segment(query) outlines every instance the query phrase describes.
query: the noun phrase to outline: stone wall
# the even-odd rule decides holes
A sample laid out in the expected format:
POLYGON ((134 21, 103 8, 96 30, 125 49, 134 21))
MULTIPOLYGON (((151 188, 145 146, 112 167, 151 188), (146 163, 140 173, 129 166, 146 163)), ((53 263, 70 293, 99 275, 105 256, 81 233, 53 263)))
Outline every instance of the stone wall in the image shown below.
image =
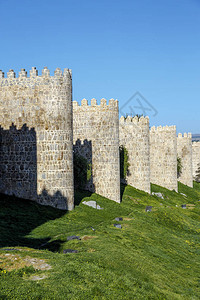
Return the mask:
POLYGON ((150 162, 149 131, 149 117, 142 117, 138 119, 138 117, 131 118, 129 115, 126 119, 123 117, 120 118, 120 125, 119 129, 120 137, 120 144, 126 148, 128 152, 128 159, 129 165, 128 172, 126 180, 128 184, 136 188, 144 191, 150 193, 150 162))
POLYGON ((181 133, 178 134, 177 143, 177 154, 179 158, 180 156, 182 166, 182 170, 179 178, 178 179, 180 182, 190 187, 193 187, 193 183, 192 164, 192 137, 191 133, 184 133, 183 137, 181 133))
POLYGON ((7 78, 4 78, 4 74, 0 70, 0 161, 0 192, 7 194, 13 194, 20 197, 37 201, 42 204, 49 205, 63 209, 73 209, 74 203, 73 172, 73 154, 72 131, 72 98, 71 94, 72 88, 71 77, 71 73, 69 69, 65 69, 63 74, 59 68, 54 72, 54 76, 50 76, 49 70, 45 67, 42 71, 42 75, 38 76, 37 70, 34 67, 30 72, 30 77, 27 77, 27 72, 22 68, 17 79, 13 70, 8 71, 7 78))
POLYGON ((80 107, 76 101, 73 102, 73 134, 74 152, 85 157, 92 166, 92 176, 86 187, 90 191, 95 192, 101 195, 117 202, 120 202, 120 176, 119 153, 119 128, 118 105, 118 101, 111 99, 108 105, 105 99, 101 99, 100 105, 97 105, 96 99, 91 99, 91 105, 88 105, 87 99, 82 99, 80 107))
POLYGON ((198 169, 200 166, 200 142, 193 142, 192 145, 192 160, 193 176, 194 181, 196 177, 196 173, 198 169))
POLYGON ((170 190, 178 191, 177 180, 177 145, 176 126, 167 126, 163 127, 161 126, 157 127, 153 126, 150 131, 150 182, 162 186, 170 190))

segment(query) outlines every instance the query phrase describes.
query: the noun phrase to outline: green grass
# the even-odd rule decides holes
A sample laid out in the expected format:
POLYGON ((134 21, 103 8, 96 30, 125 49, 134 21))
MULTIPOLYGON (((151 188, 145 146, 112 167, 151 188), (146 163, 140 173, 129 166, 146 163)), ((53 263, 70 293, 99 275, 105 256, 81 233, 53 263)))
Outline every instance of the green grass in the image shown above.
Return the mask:
POLYGON ((164 200, 135 189, 129 186, 125 187, 121 205, 98 195, 79 191, 76 192, 76 203, 81 203, 76 206, 74 211, 66 213, 49 207, 41 206, 33 202, 16 199, 12 197, 2 196, 0 202, 0 299, 163 299, 200 299, 200 255, 199 235, 200 231, 200 184, 194 183, 193 189, 179 183, 179 193, 174 192, 152 184, 152 191, 164 194, 164 200), (53 268, 46 271, 35 270, 32 266, 10 271, 1 270, 1 255, 8 253, 13 255, 18 254, 23 258, 30 256, 36 258, 45 259, 53 268), (85 206, 80 202, 88 199, 95 200, 104 210, 98 210, 85 206), (69 235, 89 236, 80 240, 66 241, 69 235), (39 281, 32 281, 30 276, 46 274, 46 278, 39 281), (72 254, 63 254, 63 249, 75 249, 80 252, 72 254), (194 204, 193 209, 181 209, 182 204, 194 204), (146 204, 152 206, 152 212, 145 213, 146 204), (122 229, 118 229, 113 226, 114 222, 122 224, 122 229), (114 221, 115 217, 128 218, 120 222, 114 221), (1 250, 8 247, 16 249, 16 251, 1 250), (187 197, 180 194, 185 193, 187 197), (91 225, 95 230, 91 230, 91 225))

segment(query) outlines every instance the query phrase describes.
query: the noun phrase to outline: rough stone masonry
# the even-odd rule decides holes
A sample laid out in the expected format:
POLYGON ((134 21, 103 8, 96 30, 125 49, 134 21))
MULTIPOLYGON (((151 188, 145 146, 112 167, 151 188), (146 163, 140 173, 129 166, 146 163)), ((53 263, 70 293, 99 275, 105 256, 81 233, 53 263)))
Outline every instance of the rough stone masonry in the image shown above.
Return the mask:
POLYGON ((23 68, 19 73, 19 77, 17 79, 13 70, 8 71, 7 78, 4 78, 4 73, 0 70, 0 192, 11 195, 15 195, 22 198, 34 200, 42 204, 50 205, 58 208, 71 210, 74 206, 73 163, 72 122, 72 91, 71 70, 65 69, 63 73, 59 68, 55 70, 54 76, 50 76, 49 70, 45 67, 42 71, 42 75, 38 76, 37 70, 32 68, 29 79, 26 72, 23 68))
POLYGON ((150 179, 151 183, 159 185, 164 187, 170 190, 178 191, 177 178, 177 145, 176 126, 167 126, 163 127, 161 126, 157 127, 153 126, 150 131, 150 179))
POLYGON ((126 180, 128 184, 136 188, 144 191, 150 193, 150 156, 149 133, 149 118, 143 116, 139 118, 136 116, 132 119, 129 115, 126 119, 123 117, 120 118, 119 128, 120 138, 120 144, 126 148, 128 152, 129 165, 128 172, 126 180))
POLYGON ((118 101, 110 99, 108 105, 106 99, 101 99, 100 105, 97 105, 96 99, 91 99, 91 105, 88 105, 87 99, 82 99, 80 107, 76 101, 73 102, 73 133, 74 151, 88 160, 92 166, 92 174, 91 178, 87 184, 87 189, 117 202, 120 202, 120 173, 119 150, 119 124, 118 101))
POLYGON ((184 133, 183 137, 181 133, 178 134, 177 143, 177 153, 180 158, 181 158, 182 170, 179 178, 178 179, 180 182, 190 187, 193 187, 193 183, 192 164, 192 137, 191 133, 184 133))
POLYGON ((192 162, 193 174, 193 178, 195 181, 197 174, 197 173, 200 168, 200 141, 196 142, 196 141, 192 143, 192 162))
POLYGON ((98 106, 96 99, 92 99, 90 106, 85 98, 80 105, 74 100, 72 108, 72 85, 71 70, 67 69, 63 72, 58 68, 54 71, 54 76, 50 76, 49 70, 45 67, 42 71, 42 75, 38 76, 37 68, 32 68, 29 78, 23 68, 16 79, 14 71, 10 70, 5 78, 4 73, 0 70, 0 192, 6 194, 36 201, 42 204, 64 209, 72 210, 74 205, 73 152, 85 157, 91 166, 91 176, 85 188, 120 203, 120 170, 119 145, 125 146, 128 151, 129 163, 129 171, 126 182, 136 188, 150 193, 150 182, 177 191, 177 151, 182 160, 183 168, 182 174, 179 180, 185 184, 192 186, 192 168, 194 179, 200 166, 200 142, 191 143, 191 135, 176 136, 176 126, 152 127, 149 133, 149 121, 148 117, 121 118, 119 123, 118 100, 110 99, 108 105, 106 100, 102 98, 98 106))

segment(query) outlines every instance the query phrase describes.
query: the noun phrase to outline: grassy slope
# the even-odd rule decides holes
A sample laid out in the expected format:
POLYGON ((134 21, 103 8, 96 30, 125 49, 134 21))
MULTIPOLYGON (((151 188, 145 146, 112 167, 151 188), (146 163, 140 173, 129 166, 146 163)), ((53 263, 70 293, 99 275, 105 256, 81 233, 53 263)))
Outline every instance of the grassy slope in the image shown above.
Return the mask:
MULTIPOLYGON (((199 290, 200 278, 199 274, 200 264, 199 254, 200 212, 200 184, 195 183, 194 190, 179 183, 179 191, 187 195, 188 197, 167 190, 158 186, 152 185, 152 191, 162 192, 165 198, 164 200, 137 190, 129 186, 125 188, 122 204, 118 204, 95 194, 90 195, 86 193, 76 192, 77 203, 85 196, 84 200, 91 199, 95 200, 104 210, 96 210, 81 204, 68 214, 30 202, 9 199, 5 196, 0 202, 0 247, 14 247, 22 250, 19 255, 45 258, 52 267, 50 271, 35 271, 31 268, 4 273, 0 272, 0 299, 154 299, 199 299, 200 295, 199 290), (47 278, 40 281, 29 281, 29 275, 46 273, 47 278), (65 241, 68 235, 90 236, 94 238, 70 241, 65 241), (68 248, 80 250, 78 254, 62 254, 62 250, 68 248), (181 209, 181 204, 195 204, 195 209, 181 209), (145 205, 153 205, 153 211, 149 213, 145 212, 145 205), (115 217, 126 217, 130 219, 119 222, 114 221, 115 217), (122 230, 114 227, 113 223, 122 223, 122 230), (91 225, 95 230, 91 230, 91 225)), ((0 253, 9 253, 4 250, 0 250, 0 253)))

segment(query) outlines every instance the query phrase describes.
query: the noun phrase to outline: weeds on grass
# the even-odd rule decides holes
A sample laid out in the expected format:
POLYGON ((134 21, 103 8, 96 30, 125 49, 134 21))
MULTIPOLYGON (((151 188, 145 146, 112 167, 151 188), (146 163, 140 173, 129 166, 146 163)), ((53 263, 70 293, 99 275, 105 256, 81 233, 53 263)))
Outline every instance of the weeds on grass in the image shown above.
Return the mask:
MULTIPOLYGON (((45 271, 38 271, 31 266, 9 271, 4 266, 0 271, 0 298, 5 299, 133 299, 192 299, 196 300, 200 298, 198 273, 200 266, 199 254, 200 210, 200 184, 195 182, 193 189, 179 183, 179 193, 174 192, 152 184, 152 191, 163 193, 164 200, 128 186, 123 186, 123 196, 121 205, 100 196, 82 191, 76 191, 76 206, 74 211, 68 213, 62 212, 30 202, 9 198, 1 199, 0 226, 0 242, 3 249, 10 247, 19 249, 21 257, 31 256, 48 261, 52 268, 45 271), (94 200, 105 209, 97 211, 80 203, 87 199, 94 200), (116 217, 123 217, 122 231, 113 227, 113 223, 116 217), (63 250, 71 248, 80 252, 72 254, 62 254, 63 250), (76 235, 80 236, 81 240, 67 241, 67 236, 76 235), (146 213, 144 208, 148 205, 154 206, 150 213, 146 213), (186 209, 181 208, 181 204, 188 204, 186 209), (185 193, 187 198, 180 194, 185 193), (194 207, 191 211, 188 207, 194 207)), ((0 249, 0 254, 7 254, 11 252, 0 249)))

